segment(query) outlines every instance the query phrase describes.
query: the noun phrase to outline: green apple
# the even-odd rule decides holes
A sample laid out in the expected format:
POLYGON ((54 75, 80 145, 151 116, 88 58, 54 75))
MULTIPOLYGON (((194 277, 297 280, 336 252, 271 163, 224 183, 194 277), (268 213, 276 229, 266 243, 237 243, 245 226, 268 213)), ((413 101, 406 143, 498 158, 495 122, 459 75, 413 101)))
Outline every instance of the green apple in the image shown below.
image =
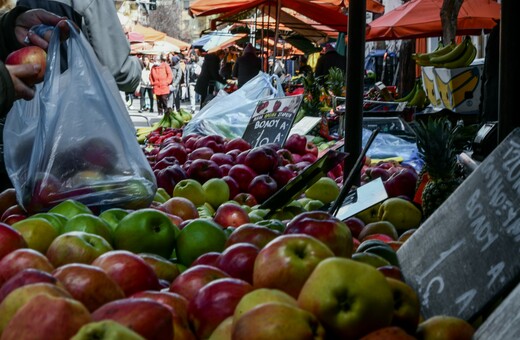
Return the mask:
POLYGON ((109 224, 104 220, 98 216, 91 214, 80 213, 68 219, 62 229, 62 233, 67 233, 73 231, 81 231, 89 233, 98 235, 104 238, 109 244, 113 244, 113 233, 111 228, 109 224))
POLYGON ((373 222, 379 221, 380 220, 378 214, 381 203, 378 203, 374 205, 354 215, 354 216, 359 218, 366 224, 373 222))
POLYGON ((29 248, 36 250, 43 254, 45 254, 52 241, 60 234, 54 225, 44 218, 33 218, 31 219, 25 219, 17 222, 12 225, 14 229, 21 233, 29 248))
POLYGON ((138 255, 146 261, 147 263, 151 265, 155 272, 158 278, 167 281, 171 283, 175 278, 179 275, 180 271, 177 265, 171 261, 163 257, 156 254, 148 253, 139 253, 138 255))
POLYGON ((49 260, 56 268, 69 263, 80 263, 91 264, 98 256, 111 250, 113 250, 112 246, 102 236, 82 231, 72 231, 60 235, 54 239, 48 248, 45 254, 49 260))
POLYGON ((117 226, 113 234, 115 249, 127 250, 136 253, 151 253, 159 255, 168 259, 175 247, 176 237, 179 232, 178 227, 174 225, 168 216, 163 212, 156 209, 149 208, 145 208, 131 212, 122 219, 117 226))
POLYGON ((297 302, 295 298, 279 289, 263 288, 258 288, 243 296, 240 300, 235 309, 233 317, 235 324, 238 320, 243 314, 256 307, 262 304, 272 302, 276 302, 285 303, 290 305, 297 306, 297 302))
POLYGON ((68 219, 64 216, 60 214, 56 213, 48 212, 40 212, 42 213, 37 213, 28 217, 29 219, 32 218, 43 218, 49 221, 61 235, 62 229, 68 219))
POLYGON ((395 279, 390 277, 386 277, 387 281, 389 284, 393 294, 394 304, 394 311, 391 324, 405 330, 410 334, 414 334, 420 321, 420 312, 421 306, 419 298, 415 290, 408 284, 401 280, 395 279))
POLYGON ((392 223, 398 231, 402 232, 410 229, 419 227, 423 217, 420 209, 413 203, 403 198, 397 197, 391 197, 382 202, 378 210, 378 218, 384 221, 388 221, 392 223))
POLYGON ((102 219, 110 226, 112 231, 116 230, 117 225, 123 217, 124 217, 129 214, 129 210, 124 209, 120 208, 110 208, 100 213, 99 216, 102 219))
POLYGON ((202 205, 206 202, 205 193, 202 184, 196 180, 187 178, 189 179, 184 179, 180 181, 175 185, 172 196, 174 197, 178 196, 187 198, 194 203, 197 207, 202 205))
POLYGON ((145 179, 131 179, 125 183, 124 188, 124 197, 128 197, 130 199, 124 203, 124 208, 136 210, 144 208, 149 207, 153 200, 155 195, 156 189, 155 185, 151 182, 145 179))
POLYGON ((59 203, 55 206, 50 209, 49 212, 61 214, 69 219, 74 216, 81 213, 93 214, 93 211, 86 205, 76 200, 69 199, 63 201, 59 203))
POLYGON ((330 177, 324 176, 320 178, 304 192, 305 196, 309 198, 319 200, 325 204, 330 203, 336 200, 340 192, 340 188, 336 181, 330 177))
POLYGON ((212 207, 216 209, 223 203, 230 199, 230 191, 229 187, 227 183, 224 179, 216 177, 217 178, 212 178, 208 180, 202 184, 206 201, 207 203, 211 204, 212 207))
POLYGON ((384 275, 371 266, 345 258, 333 257, 321 261, 304 284, 298 297, 298 305, 316 316, 325 328, 328 337, 336 339, 357 339, 377 329, 390 325, 393 317, 394 305, 392 290, 384 275))
POLYGON ((307 202, 304 206, 304 209, 307 211, 311 211, 318 210, 324 206, 326 204, 322 201, 317 199, 311 199, 311 200, 307 202))
POLYGON ((163 203, 170 199, 171 197, 165 189, 161 187, 158 187, 156 193, 155 193, 153 201, 160 203, 163 203))
POLYGON ((131 329, 118 322, 108 319, 95 322, 91 322, 81 327, 77 333, 70 340, 90 340, 94 339, 103 340, 114 340, 118 339, 133 340, 144 340, 146 339, 131 329))
POLYGON ((178 262, 189 267, 196 258, 205 253, 214 251, 216 252, 220 252, 224 250, 227 239, 226 233, 219 224, 210 219, 199 218, 189 222, 180 232, 177 239, 176 253, 178 262))

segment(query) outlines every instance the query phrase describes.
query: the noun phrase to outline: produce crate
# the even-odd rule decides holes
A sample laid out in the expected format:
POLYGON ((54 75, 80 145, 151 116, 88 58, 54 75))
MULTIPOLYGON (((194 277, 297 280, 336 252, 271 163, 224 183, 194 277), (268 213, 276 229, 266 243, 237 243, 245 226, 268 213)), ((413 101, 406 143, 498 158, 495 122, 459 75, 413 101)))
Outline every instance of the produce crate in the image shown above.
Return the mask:
POLYGON ((422 85, 432 106, 437 107, 441 107, 441 101, 440 97, 436 83, 436 79, 434 70, 434 66, 422 66, 421 69, 422 85))
POLYGON ((479 109, 482 82, 481 77, 483 69, 483 63, 478 64, 474 64, 468 67, 452 69, 440 68, 434 68, 436 86, 442 107, 446 108, 454 112, 461 113, 477 113, 479 109))

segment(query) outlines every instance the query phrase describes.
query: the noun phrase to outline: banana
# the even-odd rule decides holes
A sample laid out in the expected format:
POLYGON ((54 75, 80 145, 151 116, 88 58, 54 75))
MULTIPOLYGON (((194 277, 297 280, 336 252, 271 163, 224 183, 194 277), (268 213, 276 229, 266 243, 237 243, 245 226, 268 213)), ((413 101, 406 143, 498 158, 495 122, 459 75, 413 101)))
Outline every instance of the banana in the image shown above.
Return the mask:
POLYGON ((417 109, 422 109, 425 101, 426 94, 422 86, 418 86, 417 90, 413 98, 409 101, 407 106, 412 107, 417 107, 417 109))
POLYGON ((476 55, 476 48, 471 41, 470 39, 466 44, 466 49, 465 49, 463 54, 457 59, 453 60, 454 61, 444 63, 439 67, 442 67, 450 69, 456 68, 465 67, 469 66, 473 61, 476 55))
POLYGON ((418 54, 412 54, 412 58, 415 60, 418 65, 423 66, 432 66, 431 59, 432 58, 440 57, 449 53, 457 46, 454 42, 451 42, 447 45, 442 45, 442 43, 438 45, 438 47, 433 51, 428 53, 418 54))
POLYGON ((452 62, 459 59, 464 53, 465 52, 467 47, 468 47, 468 41, 471 42, 469 36, 465 36, 467 37, 459 44, 448 53, 443 55, 430 58, 430 63, 431 61, 432 65, 438 67, 446 63, 452 62))
POLYGON ((414 96, 418 86, 417 81, 414 85, 414 86, 410 92, 405 96, 399 99, 396 99, 395 102, 409 102, 414 96))

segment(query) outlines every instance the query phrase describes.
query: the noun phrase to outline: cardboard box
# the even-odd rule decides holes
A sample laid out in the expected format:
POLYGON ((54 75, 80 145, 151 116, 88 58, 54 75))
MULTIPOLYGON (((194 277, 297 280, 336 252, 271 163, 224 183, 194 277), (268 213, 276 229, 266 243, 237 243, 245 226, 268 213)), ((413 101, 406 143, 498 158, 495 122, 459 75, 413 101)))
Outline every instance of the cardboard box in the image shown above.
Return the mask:
POLYGON ((474 114, 478 114, 480 101, 482 81, 481 77, 483 70, 483 63, 473 64, 468 67, 452 69, 440 68, 433 68, 435 75, 435 84, 440 100, 440 106, 457 113, 474 114))
POLYGON ((426 93, 429 100, 432 106, 436 108, 441 107, 441 101, 436 84, 435 74, 433 66, 422 66, 421 69, 422 78, 422 82, 423 88, 426 93))

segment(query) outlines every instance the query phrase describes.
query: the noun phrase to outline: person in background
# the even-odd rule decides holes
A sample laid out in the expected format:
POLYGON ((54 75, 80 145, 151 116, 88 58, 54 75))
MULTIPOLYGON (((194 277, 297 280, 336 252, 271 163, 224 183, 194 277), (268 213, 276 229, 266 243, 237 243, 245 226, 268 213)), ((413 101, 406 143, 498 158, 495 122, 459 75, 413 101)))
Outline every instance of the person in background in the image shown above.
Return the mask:
POLYGON ((144 56, 143 59, 143 67, 141 76, 140 91, 140 113, 148 109, 150 113, 153 113, 153 88, 150 82, 151 63, 148 57, 144 56), (147 96, 149 100, 149 105, 147 105, 146 100, 147 96))
POLYGON ((181 69, 181 60, 179 56, 173 55, 170 59, 170 65, 172 72, 173 79, 170 93, 168 102, 172 105, 169 106, 178 112, 180 109, 180 94, 181 88, 180 88, 183 76, 183 73, 181 69))
POLYGON ((107 67, 113 76, 120 91, 130 93, 134 93, 139 85, 141 77, 141 64, 138 57, 130 55, 130 43, 126 37, 117 15, 117 12, 113 1, 71 0, 17 0, 17 6, 23 6, 29 8, 41 8, 56 14, 70 18, 81 30, 91 45, 101 64, 107 67))
MULTIPOLYGON (((70 28, 64 20, 67 19, 41 9, 31 10, 21 7, 16 7, 0 15, 0 142, 3 141, 3 128, 6 116, 15 101, 20 99, 31 100, 35 94, 35 89, 30 80, 34 78, 40 71, 41 67, 37 64, 5 65, 3 62, 9 53, 28 45, 35 45, 47 50, 52 31, 47 32, 43 38, 32 32, 30 32, 30 28, 36 25, 43 24, 54 26, 58 25, 64 35, 70 28), (26 37, 30 43, 25 42, 26 37)), ((13 187, 5 168, 3 153, 0 156, 0 191, 13 187)))
POLYGON ((306 76, 311 73, 313 72, 312 68, 308 63, 307 64, 308 60, 307 58, 302 56, 300 60, 299 74, 306 76))
POLYGON ((169 85, 171 84, 173 79, 171 70, 170 66, 167 62, 167 58, 165 54, 161 54, 157 59, 151 69, 150 74, 150 82, 153 88, 153 92, 156 97, 157 101, 158 114, 161 115, 165 113, 168 109, 168 98, 170 91, 169 85))
POLYGON ((200 95, 200 106, 201 108, 205 105, 208 98, 208 94, 212 94, 215 90, 215 85, 217 81, 223 84, 227 81, 219 74, 221 60, 225 57, 225 50, 218 50, 217 52, 208 54, 204 57, 204 61, 202 65, 201 72, 197 80, 195 87, 196 92, 200 95))
POLYGON ((195 113, 197 100, 197 94, 195 90, 195 86, 197 79, 200 74, 201 70, 201 66, 198 61, 198 57, 195 53, 191 53, 188 62, 186 66, 186 77, 188 80, 188 93, 190 102, 191 114, 195 113))
POLYGON ((237 87, 240 88, 251 79, 257 75, 261 70, 261 59, 256 55, 256 51, 254 47, 250 42, 244 48, 242 56, 238 57, 233 69, 232 73, 232 77, 237 80, 237 87))
POLYGON ((325 53, 320 56, 317 62, 315 69, 315 77, 321 77, 317 80, 321 83, 324 83, 324 79, 329 73, 329 68, 336 67, 342 70, 345 75, 346 71, 346 60, 345 56, 340 55, 331 44, 327 43, 325 46, 325 53))

